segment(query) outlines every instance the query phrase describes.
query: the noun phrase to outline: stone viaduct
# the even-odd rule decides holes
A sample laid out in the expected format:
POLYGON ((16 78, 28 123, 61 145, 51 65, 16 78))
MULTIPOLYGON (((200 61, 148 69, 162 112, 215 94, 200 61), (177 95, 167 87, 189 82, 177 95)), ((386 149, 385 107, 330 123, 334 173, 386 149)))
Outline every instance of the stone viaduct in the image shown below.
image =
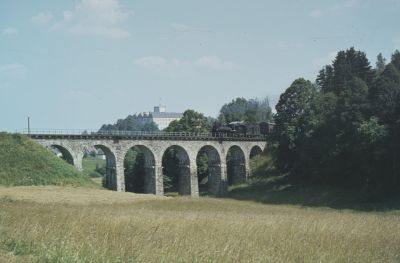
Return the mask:
POLYGON ((249 161, 251 156, 262 153, 266 146, 266 138, 244 136, 240 137, 214 136, 209 134, 173 133, 143 133, 109 134, 92 133, 90 134, 30 134, 30 136, 43 146, 47 148, 56 148, 62 153, 64 158, 78 169, 82 171, 82 161, 85 151, 94 147, 103 151, 106 157, 106 175, 105 180, 107 188, 121 192, 125 191, 124 159, 129 149, 136 146, 144 155, 145 168, 144 181, 145 193, 164 195, 163 180, 163 171, 162 162, 163 156, 167 150, 172 148, 176 151, 179 162, 179 180, 178 191, 180 195, 199 196, 196 161, 198 153, 203 152, 207 153, 209 170, 208 181, 208 191, 217 196, 222 196, 226 193, 228 184, 227 171, 227 155, 229 150, 232 162, 232 183, 244 182, 250 175, 249 161))

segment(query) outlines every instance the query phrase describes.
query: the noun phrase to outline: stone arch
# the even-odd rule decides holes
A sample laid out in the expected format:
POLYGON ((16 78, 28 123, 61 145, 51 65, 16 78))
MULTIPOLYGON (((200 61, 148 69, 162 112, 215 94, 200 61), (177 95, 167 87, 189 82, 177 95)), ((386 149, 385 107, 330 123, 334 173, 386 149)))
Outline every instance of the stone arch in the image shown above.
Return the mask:
POLYGON ((220 196, 223 192, 222 172, 221 165, 221 157, 217 149, 214 147, 210 145, 206 145, 202 147, 201 147, 197 154, 197 159, 201 153, 205 153, 207 157, 208 166, 207 177, 202 180, 207 179, 207 189, 209 194, 220 196))
POLYGON ((234 145, 228 148, 226 159, 227 159, 227 177, 228 185, 233 185, 242 183, 246 181, 246 157, 244 152, 242 148, 236 145, 234 145))
POLYGON ((251 159, 262 154, 263 152, 262 148, 260 146, 256 145, 251 148, 249 158, 251 159))
POLYGON ((51 144, 47 147, 54 149, 55 149, 61 153, 62 155, 62 159, 63 159, 68 163, 72 165, 76 164, 75 163, 71 150, 66 148, 66 147, 59 144, 51 144))
MULTIPOLYGON (((139 180, 135 180, 139 183, 142 183, 143 191, 141 192, 156 194, 156 171, 155 156, 151 150, 147 146, 141 145, 133 145, 130 149, 136 148, 142 155, 143 159, 143 170, 143 174, 137 175, 139 178, 137 179, 142 179, 143 181, 139 180)), ((127 192, 133 186, 131 186, 126 174, 124 174, 125 178, 125 188, 127 192)), ((125 154, 124 162, 129 150, 125 154)))
POLYGON ((191 195, 191 180, 190 161, 189 154, 187 150, 181 146, 177 145, 172 145, 165 149, 162 157, 163 167, 163 175, 165 175, 166 169, 165 164, 165 160, 166 156, 170 150, 173 150, 176 157, 176 163, 175 170, 177 178, 177 188, 179 195, 191 195))
POLYGON ((117 187, 117 166, 116 157, 112 150, 108 147, 104 145, 100 144, 97 144, 93 146, 97 149, 99 149, 105 154, 106 158, 106 172, 104 180, 104 186, 109 189, 114 190, 118 190, 117 187))

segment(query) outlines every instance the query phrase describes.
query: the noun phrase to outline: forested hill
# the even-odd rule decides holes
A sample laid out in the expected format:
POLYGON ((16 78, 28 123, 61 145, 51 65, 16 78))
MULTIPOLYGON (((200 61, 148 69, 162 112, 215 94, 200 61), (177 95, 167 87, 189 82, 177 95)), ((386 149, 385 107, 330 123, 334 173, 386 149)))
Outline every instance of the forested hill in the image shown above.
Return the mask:
POLYGON ((297 79, 292 84, 281 96, 276 108, 274 137, 276 157, 276 165, 283 172, 289 172, 293 181, 305 183, 318 183, 351 187, 358 187, 373 197, 377 197, 400 191, 400 52, 395 50, 388 65, 382 55, 378 56, 375 69, 370 64, 365 53, 351 48, 347 50, 338 52, 332 64, 326 66, 320 71, 315 84, 305 79, 297 79))

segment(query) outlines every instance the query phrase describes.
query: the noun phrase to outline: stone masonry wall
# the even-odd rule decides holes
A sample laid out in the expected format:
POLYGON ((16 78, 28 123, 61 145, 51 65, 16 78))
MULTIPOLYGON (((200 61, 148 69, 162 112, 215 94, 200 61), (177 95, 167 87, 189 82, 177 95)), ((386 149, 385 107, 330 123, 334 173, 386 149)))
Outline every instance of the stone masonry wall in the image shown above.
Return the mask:
POLYGON ((99 140, 95 139, 37 139, 35 140, 45 147, 55 146, 69 152, 77 169, 82 170, 82 160, 85 150, 94 147, 102 149, 106 156, 107 162, 107 180, 109 188, 121 192, 125 191, 124 166, 124 159, 127 152, 131 147, 138 146, 145 152, 145 168, 146 172, 145 187, 146 192, 157 195, 163 195, 162 159, 165 152, 169 147, 176 147, 182 149, 180 179, 182 183, 180 187, 180 194, 195 196, 199 195, 197 175, 196 159, 199 152, 203 147, 207 147, 209 154, 209 162, 211 181, 212 185, 210 189, 212 193, 221 196, 225 194, 227 190, 227 179, 226 156, 230 148, 234 149, 235 172, 238 176, 239 180, 247 180, 250 175, 249 161, 251 152, 254 147, 259 147, 263 150, 266 146, 266 142, 234 141, 224 141, 220 142, 216 141, 160 140, 128 140, 106 139, 99 140))

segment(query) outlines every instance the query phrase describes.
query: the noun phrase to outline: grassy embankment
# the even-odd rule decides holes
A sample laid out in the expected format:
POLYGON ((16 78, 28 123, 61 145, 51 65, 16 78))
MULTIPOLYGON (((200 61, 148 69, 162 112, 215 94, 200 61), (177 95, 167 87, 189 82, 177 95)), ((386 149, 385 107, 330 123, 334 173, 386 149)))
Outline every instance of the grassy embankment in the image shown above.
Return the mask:
POLYGON ((22 135, 0 133, 0 185, 10 186, 29 185, 62 185, 87 186, 94 185, 90 178, 79 172, 72 166, 62 160, 27 137, 22 135))
MULTIPOLYGON (((77 187, 44 186, 0 187, 0 261, 7 262, 400 262, 400 210, 380 212, 362 212, 355 210, 331 209, 321 203, 318 209, 294 200, 301 198, 302 191, 286 189, 299 189, 284 182, 284 177, 276 177, 256 179, 247 186, 244 185, 233 187, 230 193, 232 198, 254 200, 260 202, 207 198, 170 198, 77 187), (278 201, 269 202, 268 197, 278 201), (288 197, 283 200, 286 190, 288 197)), ((268 162, 259 158, 256 173, 274 173, 268 162)))

